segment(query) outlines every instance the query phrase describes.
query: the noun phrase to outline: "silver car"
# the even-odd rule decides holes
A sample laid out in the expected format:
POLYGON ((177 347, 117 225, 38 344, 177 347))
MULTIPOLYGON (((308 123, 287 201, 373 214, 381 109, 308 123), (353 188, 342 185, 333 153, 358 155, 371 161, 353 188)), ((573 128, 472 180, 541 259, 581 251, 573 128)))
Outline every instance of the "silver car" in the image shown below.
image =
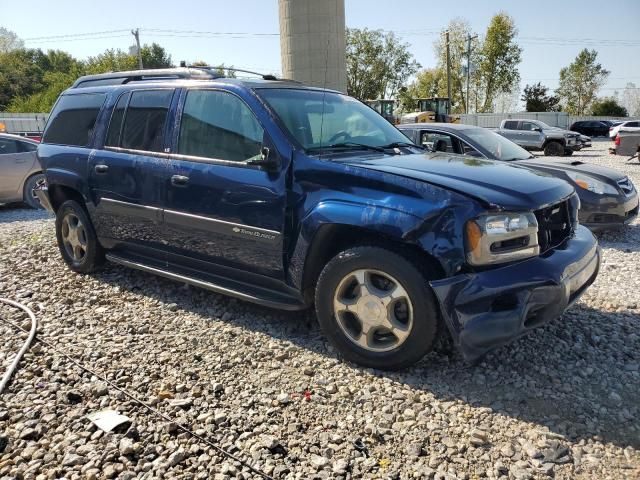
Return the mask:
POLYGON ((0 203, 24 202, 31 207, 37 209, 42 208, 34 190, 44 183, 45 179, 36 156, 36 151, 38 143, 29 139, 15 135, 0 133, 0 203))

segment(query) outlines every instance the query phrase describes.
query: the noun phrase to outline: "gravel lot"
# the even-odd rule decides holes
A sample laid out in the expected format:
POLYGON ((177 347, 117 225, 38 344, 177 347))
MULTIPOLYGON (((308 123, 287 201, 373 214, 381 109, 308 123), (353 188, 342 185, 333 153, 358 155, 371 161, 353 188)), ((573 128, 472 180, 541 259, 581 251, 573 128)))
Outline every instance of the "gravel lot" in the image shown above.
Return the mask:
MULTIPOLYGON (((39 334, 124 389, 275 478, 409 478, 472 479, 481 478, 638 479, 640 471, 640 221, 621 231, 599 235, 605 253, 601 275, 580 301, 560 319, 489 355, 480 365, 467 366, 457 354, 433 353, 408 371, 384 373, 343 363, 324 339, 312 315, 276 312, 112 265, 92 277, 73 274, 64 267, 55 244, 53 220, 44 213, 0 205, 0 296, 23 301, 35 311, 41 322, 39 334)), ((7 390, 0 398, 0 479, 153 478, 260 478, 238 463, 227 459, 61 357, 43 344, 34 344, 7 390), (132 419, 130 429, 105 434, 86 419, 86 414, 110 407, 132 419)), ((640 186, 640 166, 607 155, 604 141, 574 158, 624 170, 640 186)), ((0 374, 26 338, 0 322, 0 374)), ((0 305, 0 316, 27 325, 19 312, 0 305)))

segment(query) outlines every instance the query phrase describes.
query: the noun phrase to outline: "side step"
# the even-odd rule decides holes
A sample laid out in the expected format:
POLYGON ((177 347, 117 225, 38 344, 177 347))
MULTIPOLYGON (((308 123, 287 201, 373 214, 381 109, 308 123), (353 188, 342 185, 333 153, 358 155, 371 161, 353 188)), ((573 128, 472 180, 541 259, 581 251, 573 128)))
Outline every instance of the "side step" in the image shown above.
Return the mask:
POLYGON ((106 258, 111 262, 157 275, 172 280, 208 290, 271 308, 286 310, 301 310, 308 307, 301 300, 276 291, 255 287, 214 275, 207 275, 208 278, 193 275, 193 273, 175 266, 154 266, 147 263, 142 263, 142 259, 107 253, 106 258))

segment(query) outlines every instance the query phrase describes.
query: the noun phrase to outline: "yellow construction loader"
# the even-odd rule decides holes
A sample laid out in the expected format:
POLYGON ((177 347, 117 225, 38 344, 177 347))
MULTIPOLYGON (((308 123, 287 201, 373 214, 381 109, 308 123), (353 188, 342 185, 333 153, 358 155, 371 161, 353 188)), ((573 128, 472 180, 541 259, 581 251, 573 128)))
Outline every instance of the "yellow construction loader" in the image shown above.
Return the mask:
POLYGON ((430 98, 420 98, 416 99, 417 109, 415 112, 404 114, 400 120, 400 124, 419 123, 460 123, 460 119, 459 115, 450 115, 450 99, 446 97, 432 97, 430 98))
POLYGON ((398 124, 398 119, 394 113, 395 100, 389 99, 377 99, 375 100, 367 100, 365 103, 370 107, 376 111, 387 120, 393 124, 398 124))

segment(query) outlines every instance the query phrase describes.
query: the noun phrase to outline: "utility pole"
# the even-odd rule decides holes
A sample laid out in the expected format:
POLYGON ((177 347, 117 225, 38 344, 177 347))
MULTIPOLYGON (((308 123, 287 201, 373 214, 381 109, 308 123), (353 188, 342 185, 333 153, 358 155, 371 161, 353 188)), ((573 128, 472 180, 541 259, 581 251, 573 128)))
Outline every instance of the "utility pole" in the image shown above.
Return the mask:
MULTIPOLYGON (((451 98, 451 71, 450 52, 450 48, 449 33, 448 29, 445 33, 446 49, 447 73, 447 94, 449 101, 449 106, 448 110, 450 110, 451 98)), ((447 115, 449 115, 451 111, 447 111, 447 115)))
POLYGON ((131 30, 132 35, 135 37, 137 46, 137 50, 138 66, 141 71, 143 68, 143 64, 142 60, 140 43, 139 36, 139 30, 137 27, 135 30, 131 30))
POLYGON ((477 35, 473 36, 469 35, 467 37, 467 69, 466 90, 465 109, 465 113, 469 114, 469 104, 470 98, 469 94, 470 86, 470 65, 471 45, 471 41, 477 38, 477 35))

